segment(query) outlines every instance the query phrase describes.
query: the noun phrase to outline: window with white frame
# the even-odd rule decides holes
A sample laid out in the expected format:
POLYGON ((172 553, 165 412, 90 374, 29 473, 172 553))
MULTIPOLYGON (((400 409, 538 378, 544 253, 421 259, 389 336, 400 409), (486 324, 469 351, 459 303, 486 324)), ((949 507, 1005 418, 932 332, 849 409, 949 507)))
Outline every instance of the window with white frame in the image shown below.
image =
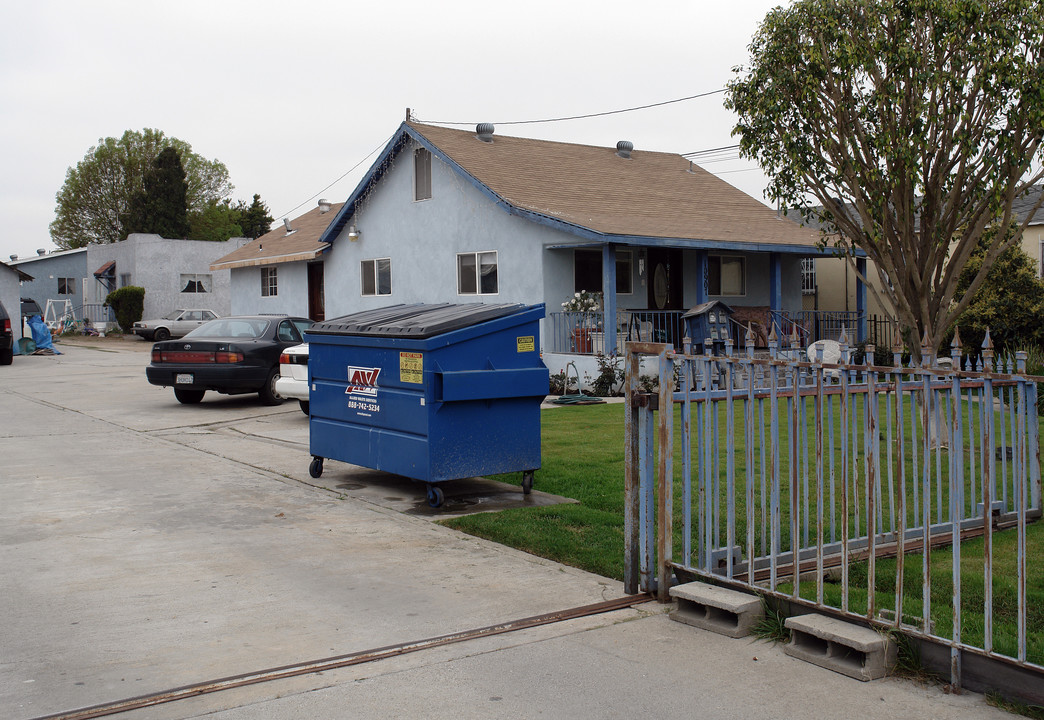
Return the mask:
POLYGON ((745 277, 745 258, 741 256, 709 256, 707 268, 707 293, 712 296, 742 296, 746 294, 745 277))
POLYGON ((431 153, 425 148, 421 147, 414 150, 414 177, 415 181, 414 190, 414 201, 430 199, 432 195, 431 160, 431 153))
POLYGON ((801 264, 802 292, 803 295, 814 295, 817 291, 815 258, 802 258, 801 264))
POLYGON ((391 295, 391 258, 380 258, 361 261, 361 287, 363 296, 391 295))
POLYGON ((184 273, 180 275, 180 293, 208 293, 212 292, 212 275, 208 274, 186 274, 184 273))
POLYGON ((126 287, 131 285, 131 273, 122 273, 119 277, 119 287, 126 287))
POLYGON ((277 267, 261 267, 261 297, 277 296, 278 292, 277 267))
POLYGON ((63 278, 59 277, 57 280, 57 289, 59 295, 73 295, 76 293, 75 288, 76 282, 76 278, 63 278))
POLYGON ((458 294, 463 295, 490 295, 499 293, 498 278, 498 264, 496 251, 464 253, 457 254, 458 294))

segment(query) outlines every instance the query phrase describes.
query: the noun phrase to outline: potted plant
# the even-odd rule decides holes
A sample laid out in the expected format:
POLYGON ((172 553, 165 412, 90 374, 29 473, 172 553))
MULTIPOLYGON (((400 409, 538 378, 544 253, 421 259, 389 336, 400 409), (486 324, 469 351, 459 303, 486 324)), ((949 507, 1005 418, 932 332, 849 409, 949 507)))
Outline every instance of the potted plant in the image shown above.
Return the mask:
POLYGON ((583 290, 575 293, 571 298, 562 304, 563 312, 574 313, 573 320, 577 323, 572 332, 575 353, 590 353, 592 349, 591 332, 599 322, 595 314, 601 310, 602 304, 602 293, 583 290))

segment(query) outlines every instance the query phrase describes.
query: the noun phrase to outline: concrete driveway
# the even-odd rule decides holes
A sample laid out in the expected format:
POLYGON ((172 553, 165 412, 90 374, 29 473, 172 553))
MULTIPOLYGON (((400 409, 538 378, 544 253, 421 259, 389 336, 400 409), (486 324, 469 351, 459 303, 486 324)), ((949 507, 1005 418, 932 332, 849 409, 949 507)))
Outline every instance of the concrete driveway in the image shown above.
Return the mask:
MULTIPOLYGON (((0 703, 5 718, 26 719, 252 671, 419 640, 620 597, 621 584, 452 531, 430 521, 421 486, 329 461, 320 484, 308 477, 307 422, 295 403, 266 409, 252 396, 207 398, 200 406, 180 406, 169 389, 152 388, 144 379, 148 343, 60 343, 61 357, 18 357, 0 372, 0 703)), ((639 607, 441 647, 353 667, 232 690, 122 714, 131 718, 507 717, 634 717, 651 711, 662 717, 975 717, 1008 717, 975 695, 949 696, 940 689, 895 679, 863 684, 788 657, 772 645, 727 639, 669 621, 654 602, 639 607)), ((558 501, 482 481, 459 487, 459 508, 558 501)))

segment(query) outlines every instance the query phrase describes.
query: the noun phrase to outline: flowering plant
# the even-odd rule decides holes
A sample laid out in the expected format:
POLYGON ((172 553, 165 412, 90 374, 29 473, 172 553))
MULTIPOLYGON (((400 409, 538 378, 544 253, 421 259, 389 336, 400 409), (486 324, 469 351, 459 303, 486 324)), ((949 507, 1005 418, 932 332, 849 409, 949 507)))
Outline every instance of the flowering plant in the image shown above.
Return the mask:
POLYGON ((581 291, 576 293, 566 302, 562 303, 562 307, 564 311, 575 312, 593 312, 601 310, 602 296, 601 292, 581 291))

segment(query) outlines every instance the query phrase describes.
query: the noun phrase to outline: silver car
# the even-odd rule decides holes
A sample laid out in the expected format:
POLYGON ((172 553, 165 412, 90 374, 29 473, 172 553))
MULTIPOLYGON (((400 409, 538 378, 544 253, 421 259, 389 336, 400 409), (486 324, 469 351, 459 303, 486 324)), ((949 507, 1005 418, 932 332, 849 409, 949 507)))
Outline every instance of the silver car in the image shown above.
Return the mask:
POLYGON ((147 340, 163 341, 172 338, 178 338, 183 336, 205 323, 218 317, 213 311, 206 309, 177 309, 162 318, 154 320, 145 320, 134 323, 132 330, 134 334, 142 337, 147 340))

